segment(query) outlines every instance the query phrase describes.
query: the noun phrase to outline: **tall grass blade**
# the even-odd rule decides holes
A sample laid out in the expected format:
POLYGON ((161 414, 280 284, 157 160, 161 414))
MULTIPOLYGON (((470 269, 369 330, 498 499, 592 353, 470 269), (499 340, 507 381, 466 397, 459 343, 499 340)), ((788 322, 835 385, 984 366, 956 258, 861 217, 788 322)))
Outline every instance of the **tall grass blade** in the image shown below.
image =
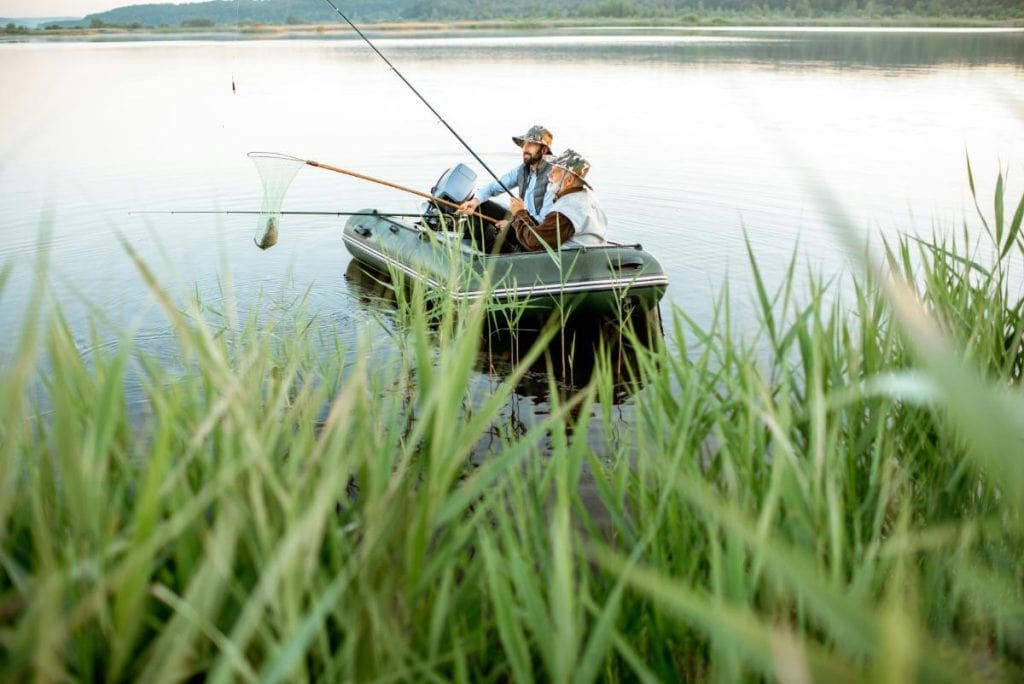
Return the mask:
POLYGON ((999 259, 1003 261, 1015 243, 1024 253, 1024 245, 1018 242, 1018 238, 1020 235, 1022 220, 1024 220, 1024 193, 1022 193, 1012 216, 1010 225, 1005 242, 1003 244, 999 254, 999 259))

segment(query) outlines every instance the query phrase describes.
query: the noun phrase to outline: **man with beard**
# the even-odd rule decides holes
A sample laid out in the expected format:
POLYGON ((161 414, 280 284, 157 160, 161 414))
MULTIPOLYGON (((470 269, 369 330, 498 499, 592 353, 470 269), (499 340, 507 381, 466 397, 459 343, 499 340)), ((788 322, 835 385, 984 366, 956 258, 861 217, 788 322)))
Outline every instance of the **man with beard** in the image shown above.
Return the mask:
POLYGON ((547 176, 551 167, 544 160, 545 155, 549 155, 554 136, 542 125, 533 125, 524 135, 512 137, 513 142, 522 149, 522 164, 515 167, 501 177, 499 182, 493 181, 478 188, 473 197, 465 201, 460 207, 460 212, 467 214, 478 212, 495 219, 493 224, 471 222, 474 236, 487 252, 502 251, 516 251, 515 237, 508 231, 509 221, 505 219, 507 212, 505 207, 489 198, 504 192, 502 186, 517 193, 525 209, 538 222, 542 221, 554 200, 554 192, 549 189, 547 176))
POLYGON ((510 210, 513 215, 511 226, 517 245, 526 251, 538 251, 547 247, 553 249, 598 246, 606 243, 607 219, 590 186, 585 179, 590 169, 590 163, 575 151, 567 148, 558 158, 549 156, 544 160, 552 167, 547 178, 554 192, 554 201, 541 221, 536 220, 519 198, 512 198, 510 210))

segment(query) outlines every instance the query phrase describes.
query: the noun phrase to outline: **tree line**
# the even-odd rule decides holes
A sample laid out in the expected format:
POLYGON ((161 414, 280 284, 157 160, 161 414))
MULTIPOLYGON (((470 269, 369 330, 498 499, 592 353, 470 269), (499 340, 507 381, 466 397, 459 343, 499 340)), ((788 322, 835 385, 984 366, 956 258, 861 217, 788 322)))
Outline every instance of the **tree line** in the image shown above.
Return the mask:
POLYGON ((548 17, 675 18, 696 19, 708 14, 764 15, 806 17, 892 17, 904 15, 931 16, 953 16, 1006 19, 1024 16, 1021 0, 559 0, 552 2, 537 2, 533 0, 506 0, 499 2, 472 0, 414 0, 403 11, 403 19, 440 19, 451 18, 480 19, 548 17))
MULTIPOLYGON (((986 19, 1010 19, 1024 16, 1021 0, 545 0, 366 0, 359 2, 342 2, 338 5, 352 21, 373 22, 387 21, 594 18, 659 18, 697 21, 706 16, 752 16, 810 18, 888 18, 909 15, 927 17, 956 17, 986 19)), ((176 4, 156 4, 122 7, 88 16, 76 22, 54 22, 53 27, 80 26, 122 26, 127 27, 284 25, 289 24, 333 24, 341 20, 333 9, 321 0, 212 0, 207 2, 176 4)))

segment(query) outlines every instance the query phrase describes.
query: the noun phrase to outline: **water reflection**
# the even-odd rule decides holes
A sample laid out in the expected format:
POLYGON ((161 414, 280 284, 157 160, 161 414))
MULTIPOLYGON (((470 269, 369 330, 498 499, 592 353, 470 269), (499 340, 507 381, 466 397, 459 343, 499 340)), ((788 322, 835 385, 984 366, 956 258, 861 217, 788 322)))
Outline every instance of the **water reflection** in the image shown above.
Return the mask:
MULTIPOLYGON (((563 400, 591 382, 603 363, 607 362, 607 380, 611 382, 608 398, 614 406, 626 402, 641 388, 636 365, 638 352, 652 349, 662 338, 660 314, 657 308, 645 314, 636 315, 623 322, 616 320, 573 319, 565 322, 537 360, 531 365, 516 388, 517 394, 544 403, 550 402, 552 389, 551 378, 555 380, 554 388, 563 400)), ((503 377, 510 375, 541 336, 539 331, 524 329, 514 330, 493 326, 485 332, 477 368, 482 372, 503 377)))
MULTIPOLYGON (((391 49, 416 51, 416 60, 448 59, 453 55, 467 59, 493 56, 493 46, 500 45, 506 58, 543 63, 565 58, 566 52, 571 50, 573 62, 588 61, 622 64, 641 63, 656 65, 714 63, 768 64, 778 68, 817 68, 829 66, 878 70, 959 66, 1021 65, 1021 47, 1024 37, 1019 30, 970 31, 956 30, 864 30, 836 29, 678 28, 657 27, 649 29, 635 28, 619 31, 604 29, 586 32, 575 29, 575 36, 554 30, 527 36, 488 36, 380 39, 380 43, 391 49), (449 49, 442 55, 430 50, 440 44, 449 49)), ((342 49, 357 48, 346 44, 342 49)))
POLYGON ((397 307, 397 301, 394 289, 387 275, 365 267, 355 260, 351 258, 345 273, 345 279, 349 286, 349 291, 361 305, 378 312, 391 312, 397 307))
MULTIPOLYGON (((1022 155, 1024 32, 634 29, 608 32, 578 27, 570 30, 380 37, 382 48, 492 168, 506 170, 519 160, 507 133, 539 120, 556 132, 556 145, 577 148, 596 162, 591 177, 609 217, 613 240, 642 243, 659 259, 672 281, 664 302, 681 307, 701 326, 711 322, 721 286, 728 283, 737 327, 756 320, 748 248, 755 256, 766 288, 783 283, 798 246, 800 263, 828 276, 850 268, 835 226, 890 236, 956 230, 966 212, 975 227, 963 160, 969 151, 981 195, 991 197, 992 171, 1022 155), (493 84, 518 82, 526 65, 536 92, 558 92, 584 108, 554 108, 543 97, 514 108, 495 106, 493 84), (821 201, 823 187, 831 188, 845 212, 821 201)), ((15 265, 0 298, 0 322, 14 335, 29 304, 34 256, 45 243, 57 298, 73 331, 87 331, 91 312, 101 310, 113 329, 144 330, 152 352, 173 335, 120 244, 123 234, 171 291, 213 303, 221 300, 221 285, 230 274, 236 293, 273 293, 270 302, 308 292, 308 304, 350 349, 369 307, 340 293, 350 289, 341 279, 347 260, 337 219, 291 216, 282 224, 279 244, 265 253, 252 246, 253 217, 137 216, 129 210, 258 209, 263 191, 247 151, 269 150, 315 158, 407 186, 425 188, 449 165, 469 161, 467 153, 361 41, 332 40, 0 45, 0 91, 17 94, 18 106, 0 108, 0 264, 15 265)), ((371 206, 402 212, 416 209, 419 202, 380 186, 310 169, 299 173, 282 206, 286 210, 353 210, 371 206)), ((574 359, 564 386, 585 384, 584 361, 574 359)), ((491 355, 496 369, 505 363, 499 346, 491 355)), ((1021 192, 1012 172, 1006 195, 1021 192)), ((546 383, 538 381, 532 395, 544 396, 546 383)), ((540 411, 547 400, 522 399, 540 411)))
MULTIPOLYGON (((609 383, 605 396, 614 406, 626 402, 640 387, 636 369, 638 351, 653 349, 662 339, 660 312, 656 309, 635 315, 624 321, 581 318, 550 322, 558 331, 540 355, 525 372, 514 390, 518 396, 530 399, 534 407, 550 405, 552 389, 564 400, 590 383, 602 368, 605 375, 600 380, 609 383)), ((542 336, 544 324, 513 328, 490 321, 483 331, 476 368, 479 372, 502 381, 513 373, 542 336)), ((394 289, 387 275, 364 266, 353 259, 348 265, 345 276, 350 292, 365 307, 390 316, 398 306, 394 289)))
MULTIPOLYGON (((564 407, 561 424, 570 440, 585 443, 588 453, 607 463, 623 458, 633 460, 636 441, 632 432, 637 423, 632 397, 643 388, 637 371, 638 352, 660 345, 664 337, 658 308, 627 321, 569 320, 522 376, 510 396, 470 449, 466 459, 467 473, 496 456, 540 426, 544 432, 536 439, 536 453, 548 455, 555 451, 555 431, 543 426, 558 406, 564 407), (597 401, 586 413, 578 392, 592 382, 598 384, 597 401)), ((523 328, 514 331, 494 324, 483 331, 476 367, 478 372, 471 380, 470 392, 476 403, 484 400, 514 372, 541 335, 540 331, 523 328)), ((398 307, 395 291, 387 275, 365 267, 352 258, 344 274, 348 290, 360 308, 383 317, 394 317, 398 307)), ((596 528, 610 534, 612 517, 598 489, 590 461, 583 463, 577 482, 577 493, 596 528)), ((412 393, 404 395, 411 415, 416 415, 412 393)))

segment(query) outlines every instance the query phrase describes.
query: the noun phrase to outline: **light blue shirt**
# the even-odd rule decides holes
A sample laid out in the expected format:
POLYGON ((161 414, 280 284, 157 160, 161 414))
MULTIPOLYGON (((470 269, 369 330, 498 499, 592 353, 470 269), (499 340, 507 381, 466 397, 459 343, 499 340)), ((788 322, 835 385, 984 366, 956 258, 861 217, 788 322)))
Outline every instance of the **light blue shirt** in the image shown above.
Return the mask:
MULTIPOLYGON (((528 169, 527 181, 523 199, 525 207, 535 220, 542 221, 544 216, 549 212, 554 201, 554 193, 550 187, 546 189, 541 207, 535 207, 535 190, 537 182, 547 183, 546 173, 542 178, 532 169, 528 169)), ((479 203, 504 192, 497 181, 492 181, 477 189, 474 196, 479 203)), ((500 178, 502 184, 511 191, 516 192, 518 186, 517 182, 520 165, 515 167, 500 178)))

